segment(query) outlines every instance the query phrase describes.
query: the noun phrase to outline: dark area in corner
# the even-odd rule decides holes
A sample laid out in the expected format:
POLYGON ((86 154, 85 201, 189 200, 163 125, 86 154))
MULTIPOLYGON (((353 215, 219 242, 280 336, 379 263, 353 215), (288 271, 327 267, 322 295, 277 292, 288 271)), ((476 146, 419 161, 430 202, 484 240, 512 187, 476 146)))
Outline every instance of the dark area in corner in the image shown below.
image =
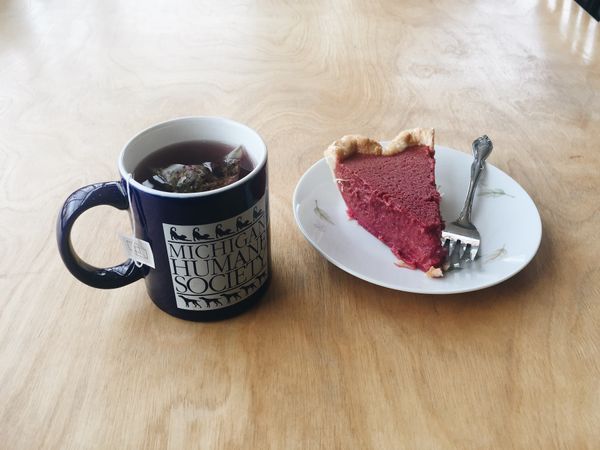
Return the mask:
POLYGON ((598 21, 600 21, 600 0, 575 0, 578 4, 584 8, 588 13, 598 21))

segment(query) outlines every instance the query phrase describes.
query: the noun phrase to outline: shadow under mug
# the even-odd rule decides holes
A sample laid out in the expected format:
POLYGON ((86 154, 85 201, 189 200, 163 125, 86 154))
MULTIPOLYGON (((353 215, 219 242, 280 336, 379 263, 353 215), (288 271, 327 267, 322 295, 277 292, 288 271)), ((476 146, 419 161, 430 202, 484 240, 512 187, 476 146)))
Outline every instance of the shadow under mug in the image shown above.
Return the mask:
POLYGON ((117 288, 144 278, 149 296, 160 309, 178 318, 197 321, 218 320, 233 316, 247 309, 259 299, 266 289, 270 278, 270 251, 267 158, 266 145, 256 132, 243 124, 219 117, 184 117, 157 124, 136 135, 122 150, 118 162, 121 180, 90 185, 77 190, 66 199, 58 219, 57 237, 60 254, 67 268, 79 280, 93 287, 106 289, 117 288), (218 141, 234 146, 243 145, 253 165, 253 170, 243 178, 225 187, 205 192, 180 194, 154 190, 134 180, 131 175, 138 164, 151 153, 172 144, 194 140, 218 141), (109 205, 122 210, 130 208, 137 238, 149 243, 154 259, 155 268, 137 265, 130 259, 119 265, 108 268, 93 267, 80 259, 72 247, 70 234, 74 222, 84 211, 98 205, 109 205))

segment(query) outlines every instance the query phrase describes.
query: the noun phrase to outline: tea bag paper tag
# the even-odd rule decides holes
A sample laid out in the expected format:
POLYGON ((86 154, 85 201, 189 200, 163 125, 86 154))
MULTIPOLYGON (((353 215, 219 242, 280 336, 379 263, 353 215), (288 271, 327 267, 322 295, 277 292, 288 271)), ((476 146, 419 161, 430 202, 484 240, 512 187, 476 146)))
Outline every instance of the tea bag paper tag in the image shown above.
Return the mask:
POLYGON ((130 236, 121 235, 120 237, 123 248, 127 257, 137 263, 146 265, 152 268, 155 268, 155 263, 153 253, 150 244, 143 240, 130 236))
POLYGON ((130 185, 133 175, 129 172, 126 182, 126 188, 128 203, 130 206, 129 211, 129 215, 133 231, 131 236, 121 235, 120 237, 124 251, 127 257, 134 261, 134 262, 137 267, 141 267, 141 265, 146 265, 152 268, 155 268, 154 256, 150 244, 143 240, 135 238, 136 223, 133 217, 131 208, 132 202, 130 185))

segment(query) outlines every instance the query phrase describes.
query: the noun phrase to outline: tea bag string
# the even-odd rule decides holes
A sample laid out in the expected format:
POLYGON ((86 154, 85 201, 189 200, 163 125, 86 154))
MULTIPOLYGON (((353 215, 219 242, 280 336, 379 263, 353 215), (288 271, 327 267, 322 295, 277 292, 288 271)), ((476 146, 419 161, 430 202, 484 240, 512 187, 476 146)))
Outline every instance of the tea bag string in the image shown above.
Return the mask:
MULTIPOLYGON (((126 188, 129 207, 129 216, 132 229, 132 233, 134 240, 136 237, 136 227, 135 220, 133 216, 132 203, 132 199, 130 189, 130 183, 133 175, 129 172, 126 181, 126 188)), ((144 264, 134 259, 133 261, 136 267, 140 268, 144 264)))

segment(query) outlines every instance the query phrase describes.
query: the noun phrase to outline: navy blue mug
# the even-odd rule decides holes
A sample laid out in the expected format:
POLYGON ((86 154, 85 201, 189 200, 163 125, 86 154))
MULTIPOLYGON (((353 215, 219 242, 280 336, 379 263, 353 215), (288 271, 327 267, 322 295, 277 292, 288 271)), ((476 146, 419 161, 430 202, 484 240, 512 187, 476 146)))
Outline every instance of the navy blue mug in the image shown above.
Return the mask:
POLYGON ((233 316, 247 309, 259 299, 267 288, 271 273, 270 254, 267 154, 266 145, 256 132, 243 124, 219 117, 185 117, 157 124, 136 135, 122 150, 118 163, 121 180, 90 185, 77 190, 66 199, 58 219, 57 237, 60 254, 67 268, 79 280, 93 287, 106 289, 117 288, 143 278, 150 298, 160 309, 178 318, 197 321, 217 320, 233 316), (217 141, 234 146, 243 145, 253 165, 252 171, 241 179, 227 186, 210 191, 194 193, 174 193, 155 190, 134 180, 131 175, 138 164, 152 152, 173 144, 195 140, 217 141), (130 208, 136 237, 148 243, 154 262, 153 268, 130 259, 119 265, 108 268, 93 267, 78 257, 71 244, 70 232, 75 221, 85 210, 100 205, 109 205, 122 210, 130 208))

